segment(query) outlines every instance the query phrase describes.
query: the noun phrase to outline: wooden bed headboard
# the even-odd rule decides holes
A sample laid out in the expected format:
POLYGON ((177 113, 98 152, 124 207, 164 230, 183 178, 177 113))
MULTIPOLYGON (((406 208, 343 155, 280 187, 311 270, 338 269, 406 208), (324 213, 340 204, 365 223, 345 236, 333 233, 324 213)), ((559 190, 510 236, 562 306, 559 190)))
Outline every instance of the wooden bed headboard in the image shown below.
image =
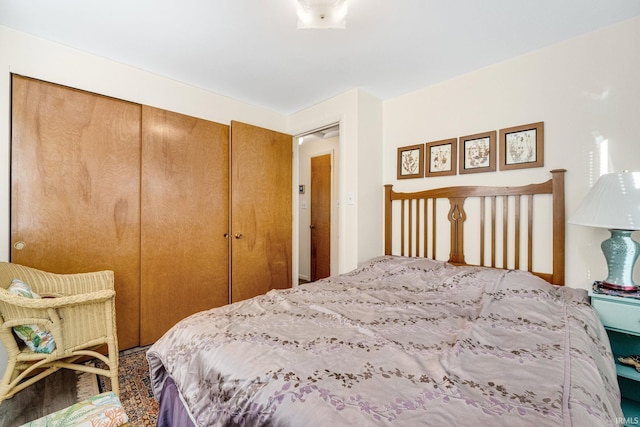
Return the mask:
POLYGON ((437 227, 438 199, 448 199, 449 203, 447 218, 450 224, 448 232, 450 245, 448 262, 458 265, 476 265, 495 268, 506 268, 527 270, 553 284, 564 285, 565 239, 564 169, 551 170, 552 178, 546 182, 521 186, 460 186, 434 189, 410 193, 393 192, 392 185, 385 185, 385 255, 436 257, 437 240, 446 229, 437 227), (534 240, 537 234, 534 230, 534 198, 540 195, 551 195, 550 210, 541 209, 538 214, 548 220, 551 236, 545 236, 551 247, 543 249, 542 252, 551 251, 550 272, 533 272, 534 240), (470 264, 465 260, 465 222, 470 211, 465 210, 467 199, 477 199, 474 215, 479 219, 476 231, 480 241, 472 248, 478 252, 479 262, 470 264), (394 209, 398 209, 394 202, 399 203, 400 218, 394 225, 393 216, 394 209), (394 236, 399 237, 400 252, 393 254, 394 236), (526 267, 521 264, 521 252, 526 252, 526 267))

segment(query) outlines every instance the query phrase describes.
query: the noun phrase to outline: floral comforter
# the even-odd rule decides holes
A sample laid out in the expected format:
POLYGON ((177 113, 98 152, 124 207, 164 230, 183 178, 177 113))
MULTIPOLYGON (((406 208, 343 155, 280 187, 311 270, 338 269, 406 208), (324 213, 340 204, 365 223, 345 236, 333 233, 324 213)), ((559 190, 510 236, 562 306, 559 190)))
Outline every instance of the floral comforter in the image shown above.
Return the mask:
POLYGON ((424 258, 382 257, 373 259, 355 271, 291 289, 273 291, 253 299, 195 314, 178 323, 150 348, 147 353, 154 392, 158 399, 167 375, 172 377, 195 422, 201 426, 356 426, 379 425, 416 426, 474 425, 489 426, 611 426, 623 421, 615 369, 606 333, 588 302, 586 291, 553 286, 526 272, 455 266, 424 258))

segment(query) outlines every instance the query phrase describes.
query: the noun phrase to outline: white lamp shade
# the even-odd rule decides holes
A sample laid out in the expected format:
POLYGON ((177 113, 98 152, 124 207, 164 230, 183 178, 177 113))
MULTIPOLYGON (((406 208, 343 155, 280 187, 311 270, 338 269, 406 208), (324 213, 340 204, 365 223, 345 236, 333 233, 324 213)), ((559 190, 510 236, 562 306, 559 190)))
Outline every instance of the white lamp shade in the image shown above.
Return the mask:
POLYGON ((609 173, 600 177, 569 220, 571 224, 620 230, 640 230, 640 172, 609 173))

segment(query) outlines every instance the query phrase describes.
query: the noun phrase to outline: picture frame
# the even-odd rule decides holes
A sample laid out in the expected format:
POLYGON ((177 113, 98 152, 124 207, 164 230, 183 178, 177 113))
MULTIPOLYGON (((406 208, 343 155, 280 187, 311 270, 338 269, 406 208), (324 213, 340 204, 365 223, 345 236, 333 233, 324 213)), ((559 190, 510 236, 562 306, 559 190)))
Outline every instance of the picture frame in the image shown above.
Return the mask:
POLYGON ((539 167, 544 167, 544 121, 502 129, 500 131, 500 170, 508 170, 539 167))
POLYGON ((426 152, 426 156, 425 177, 456 175, 457 171, 457 139, 454 138, 431 142, 425 144, 426 152))
POLYGON ((397 179, 402 179, 419 178, 424 176, 424 144, 418 144, 409 146, 399 147, 397 157, 397 179))
POLYGON ((463 174, 496 171, 496 131, 489 131, 481 133, 459 137, 458 147, 459 159, 459 173, 463 174))

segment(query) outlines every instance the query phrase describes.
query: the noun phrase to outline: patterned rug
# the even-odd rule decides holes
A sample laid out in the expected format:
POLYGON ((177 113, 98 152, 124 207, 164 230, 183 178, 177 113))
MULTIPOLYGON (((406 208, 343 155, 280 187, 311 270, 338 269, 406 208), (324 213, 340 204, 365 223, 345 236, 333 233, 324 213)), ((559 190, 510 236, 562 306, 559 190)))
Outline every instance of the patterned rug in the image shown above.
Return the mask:
MULTIPOLYGON (((153 396, 150 381, 148 364, 146 358, 146 353, 148 346, 122 351, 119 356, 119 372, 120 400, 129 418, 129 422, 132 427, 152 426, 156 426, 157 417, 159 408, 158 403, 153 396)), ((111 380, 102 376, 98 376, 99 387, 101 392, 107 391, 111 391, 111 380)), ((103 368, 107 367, 100 361, 96 361, 95 366, 103 368)))
POLYGON ((17 393, 13 398, 4 401, 0 406, 0 427, 17 427, 70 406, 78 402, 100 393, 97 376, 93 374, 64 369, 60 370, 17 393))

